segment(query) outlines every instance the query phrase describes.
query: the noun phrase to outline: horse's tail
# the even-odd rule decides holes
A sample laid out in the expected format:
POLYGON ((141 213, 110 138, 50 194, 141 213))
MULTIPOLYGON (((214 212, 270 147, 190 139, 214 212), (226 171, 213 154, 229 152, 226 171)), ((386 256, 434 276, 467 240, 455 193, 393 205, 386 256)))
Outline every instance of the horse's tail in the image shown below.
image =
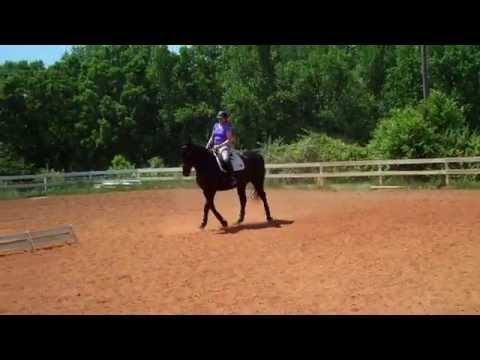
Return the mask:
POLYGON ((259 201, 261 198, 258 191, 263 191, 263 186, 265 178, 266 173, 265 162, 263 158, 259 153, 255 152, 250 152, 251 166, 252 166, 258 170, 255 174, 255 177, 252 182, 254 186, 254 188, 250 195, 251 200, 259 201))

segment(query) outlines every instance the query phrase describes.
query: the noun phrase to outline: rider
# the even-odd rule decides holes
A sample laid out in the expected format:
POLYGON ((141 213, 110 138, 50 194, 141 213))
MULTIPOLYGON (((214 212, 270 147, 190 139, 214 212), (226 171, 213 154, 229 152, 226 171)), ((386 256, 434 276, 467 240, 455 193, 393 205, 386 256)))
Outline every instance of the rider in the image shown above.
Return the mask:
POLYGON ((214 123, 212 134, 206 146, 207 149, 211 149, 213 145, 213 150, 219 153, 223 162, 225 169, 229 174, 233 174, 233 168, 230 159, 230 155, 232 148, 233 143, 232 126, 230 122, 229 116, 226 111, 220 111, 217 116, 218 122, 214 123))

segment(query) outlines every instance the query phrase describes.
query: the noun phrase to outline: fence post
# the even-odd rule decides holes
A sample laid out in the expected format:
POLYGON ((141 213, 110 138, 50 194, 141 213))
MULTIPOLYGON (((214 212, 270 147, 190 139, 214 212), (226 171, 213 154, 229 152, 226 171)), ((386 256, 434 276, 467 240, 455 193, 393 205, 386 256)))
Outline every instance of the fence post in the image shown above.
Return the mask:
POLYGON ((449 186, 449 176, 448 172, 449 168, 447 160, 445 160, 444 164, 445 170, 444 168, 445 172, 445 185, 448 186, 449 186))
POLYGON ((381 175, 382 171, 382 165, 378 165, 378 170, 380 174, 379 177, 379 184, 380 186, 383 185, 383 176, 381 175))
POLYGON ((48 190, 47 180, 47 176, 45 175, 43 178, 44 189, 44 193, 46 194, 48 190))
POLYGON ((323 170, 323 166, 320 166, 319 169, 319 175, 317 179, 317 184, 319 184, 322 188, 324 185, 323 170))

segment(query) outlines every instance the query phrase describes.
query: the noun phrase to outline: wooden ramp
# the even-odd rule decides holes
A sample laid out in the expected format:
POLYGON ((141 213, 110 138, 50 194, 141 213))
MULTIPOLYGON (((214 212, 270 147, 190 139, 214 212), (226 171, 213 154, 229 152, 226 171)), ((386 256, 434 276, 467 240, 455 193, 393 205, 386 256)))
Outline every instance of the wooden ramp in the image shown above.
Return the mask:
POLYGON ((78 242, 78 239, 75 234, 71 225, 66 226, 36 231, 26 231, 26 232, 9 235, 0 236, 0 255, 26 251, 35 251, 35 250, 71 244, 78 242))

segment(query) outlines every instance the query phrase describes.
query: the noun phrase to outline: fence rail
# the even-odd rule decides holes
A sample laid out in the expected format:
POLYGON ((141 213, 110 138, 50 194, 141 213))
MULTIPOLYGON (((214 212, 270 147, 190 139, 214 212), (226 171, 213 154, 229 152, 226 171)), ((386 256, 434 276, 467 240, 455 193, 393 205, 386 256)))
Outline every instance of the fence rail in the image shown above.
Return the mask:
MULTIPOLYGON (((445 184, 449 185, 450 175, 480 175, 480 168, 450 168, 452 164, 480 164, 480 157, 459 157, 457 158, 408 159, 380 160, 341 161, 300 163, 267 164, 267 178, 276 179, 303 178, 315 178, 322 185, 324 179, 331 178, 377 177, 380 185, 385 177, 398 176, 442 176, 445 180, 445 184), (393 165, 438 165, 442 165, 440 169, 410 170, 387 169, 393 165), (311 169, 313 172, 291 172, 296 169, 311 169), (359 170, 360 167, 375 167, 375 169, 359 170), (338 168, 352 168, 356 169, 338 171, 338 168), (288 171, 277 172, 282 169, 288 171)), ((94 171, 63 173, 52 173, 36 175, 6 176, 0 176, 0 189, 14 189, 43 188, 44 192, 48 192, 48 187, 82 183, 100 184, 106 180, 119 179, 123 181, 130 179, 138 182, 193 180, 194 176, 182 177, 182 167, 166 168, 94 171)))

